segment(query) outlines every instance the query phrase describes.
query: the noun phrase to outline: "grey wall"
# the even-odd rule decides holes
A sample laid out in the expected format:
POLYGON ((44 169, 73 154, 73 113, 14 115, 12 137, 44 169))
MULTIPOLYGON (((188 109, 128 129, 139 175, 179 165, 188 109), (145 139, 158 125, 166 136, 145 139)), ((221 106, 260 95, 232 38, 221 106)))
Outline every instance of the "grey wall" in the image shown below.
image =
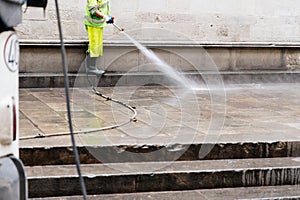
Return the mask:
MULTIPOLYGON (((299 28, 300 16, 300 0, 183 0, 111 0, 111 14, 116 17, 118 25, 122 26, 137 39, 144 40, 166 41, 195 40, 201 42, 294 42, 299 41, 300 32, 299 28)), ((56 18, 55 13, 54 1, 50 0, 44 18, 42 10, 35 8, 29 8, 23 17, 23 24, 17 27, 18 32, 21 39, 58 39, 56 18)), ((64 35, 66 39, 77 40, 83 40, 87 39, 84 27, 82 22, 85 8, 85 0, 59 0, 63 23, 64 35)), ((110 26, 105 29, 106 40, 111 40, 125 39, 121 36, 110 26)))

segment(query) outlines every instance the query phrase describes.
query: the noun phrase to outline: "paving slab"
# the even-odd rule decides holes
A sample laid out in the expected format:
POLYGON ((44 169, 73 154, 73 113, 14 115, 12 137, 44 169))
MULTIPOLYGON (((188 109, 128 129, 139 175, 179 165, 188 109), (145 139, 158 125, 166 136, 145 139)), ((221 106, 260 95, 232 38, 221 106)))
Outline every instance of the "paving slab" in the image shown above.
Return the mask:
MULTIPOLYGON (((226 85, 222 88, 214 87, 209 88, 202 87, 192 91, 180 88, 156 86, 126 87, 109 87, 97 88, 102 94, 113 98, 132 106, 137 113, 135 120, 131 120, 133 112, 123 105, 108 100, 94 94, 90 88, 71 88, 71 112, 75 131, 84 131, 84 133, 76 134, 76 140, 79 147, 81 163, 137 162, 183 160, 249 158, 300 157, 300 109, 299 94, 300 84, 274 83, 272 84, 250 84, 226 85), (114 127, 127 121, 126 125, 114 127), (99 131, 88 132, 95 129, 99 131)), ((74 163, 74 159, 70 140, 65 99, 64 89, 44 88, 40 89, 20 89, 20 157, 26 165, 40 165, 74 163), (43 138, 34 138, 39 135, 47 136, 43 138)))
MULTIPOLYGON (((212 143, 275 142, 291 142, 300 141, 300 112, 299 91, 300 83, 286 84, 282 83, 274 84, 252 84, 226 85, 222 88, 200 88, 196 91, 185 93, 183 89, 171 87, 148 86, 136 87, 109 87, 97 88, 100 92, 135 107, 137 112, 136 121, 114 129, 85 134, 77 134, 78 144, 82 146, 116 144, 114 145, 137 144, 205 143, 212 143)), ((52 147, 58 145, 70 145, 69 136, 61 136, 45 138, 31 139, 24 138, 40 134, 45 135, 69 132, 65 100, 64 89, 54 88, 46 88, 42 89, 20 89, 20 125, 21 147, 52 147)), ((76 88, 71 90, 71 103, 73 122, 75 131, 87 131, 116 125, 130 119, 132 112, 125 107, 95 95, 91 89, 85 88, 76 88)))

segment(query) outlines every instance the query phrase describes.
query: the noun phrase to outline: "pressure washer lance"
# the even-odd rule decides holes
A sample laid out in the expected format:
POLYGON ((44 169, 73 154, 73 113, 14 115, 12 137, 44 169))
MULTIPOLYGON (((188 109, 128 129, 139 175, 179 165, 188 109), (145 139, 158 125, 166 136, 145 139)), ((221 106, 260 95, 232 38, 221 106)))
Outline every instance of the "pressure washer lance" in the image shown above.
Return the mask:
POLYGON ((114 23, 112 25, 120 31, 124 31, 124 28, 119 27, 119 26, 114 23))

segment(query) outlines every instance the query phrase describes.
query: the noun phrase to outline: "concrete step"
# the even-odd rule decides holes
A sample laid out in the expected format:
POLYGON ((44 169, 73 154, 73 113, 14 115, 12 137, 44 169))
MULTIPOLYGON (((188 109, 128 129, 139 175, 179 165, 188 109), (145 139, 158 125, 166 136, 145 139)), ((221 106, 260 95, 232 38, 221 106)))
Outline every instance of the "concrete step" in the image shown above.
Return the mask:
MULTIPOLYGON (((205 157, 198 158, 201 147, 205 147, 205 144, 197 143, 191 144, 176 144, 167 146, 162 144, 146 144, 122 145, 117 144, 95 147, 78 146, 80 160, 82 164, 91 164, 100 163, 102 158, 104 158, 105 162, 113 163, 130 162, 144 162, 167 161, 175 161, 173 160, 184 161, 211 160, 226 159, 257 158, 291 157, 300 157, 300 142, 257 142, 229 143, 206 144, 211 150, 205 157), (127 152, 135 152, 129 156, 128 156, 127 152), (108 159, 106 155, 114 155, 108 159), (101 152, 99 157, 97 157, 97 152, 101 152), (151 153, 155 151, 155 155, 151 153)), ((25 166, 46 165, 61 165, 74 164, 74 156, 71 146, 33 147, 20 147, 20 157, 25 166)))
MULTIPOLYGON (((239 43, 201 43, 190 41, 140 41, 148 48, 150 49, 167 63, 175 67, 179 67, 181 71, 188 71, 196 69, 205 70, 217 67, 221 71, 266 70, 290 70, 299 69, 299 43, 249 43, 245 42, 239 43)), ((20 72, 25 73, 62 73, 61 50, 59 41, 52 41, 33 40, 31 41, 20 41, 20 72)), ((128 41, 115 41, 109 40, 104 43, 104 54, 101 60, 101 66, 103 66, 109 71, 117 72, 139 70, 141 66, 148 63, 134 45, 128 41)), ((68 65, 68 71, 71 73, 77 73, 85 58, 85 54, 87 47, 87 41, 80 41, 72 40, 66 41, 66 50, 68 65)), ((148 65, 147 71, 152 67, 148 65)))
MULTIPOLYGON (((300 185, 288 185, 286 186, 273 186, 253 187, 229 188, 215 189, 211 189, 176 191, 154 192, 140 193, 118 194, 94 195, 89 195, 87 199, 94 200, 105 200, 109 199, 114 200, 151 200, 155 199, 164 200, 239 200, 259 200, 257 199, 264 200, 276 199, 287 200, 292 200, 300 199, 300 185)), ((36 198, 32 198, 32 200, 45 200, 43 199, 52 200, 81 200, 83 196, 67 196, 63 197, 58 197, 36 198)))
MULTIPOLYGON (((265 158, 263 159, 249 159, 227 160, 201 161, 158 162, 121 163, 81 165, 82 173, 85 179, 87 190, 89 195, 105 194, 128 193, 147 192, 170 191, 225 188, 250 187, 267 186, 296 185, 300 184, 300 158, 265 158)), ((59 166, 41 166, 25 167, 29 186, 29 197, 43 197, 66 196, 81 195, 81 191, 76 171, 75 165, 61 165, 59 166)))
MULTIPOLYGON (((300 71, 278 70, 244 70, 240 71, 193 71, 185 72, 184 74, 192 79, 202 81, 204 77, 206 80, 216 78, 222 78, 223 83, 232 84, 245 84, 276 83, 293 83, 300 82, 300 71)), ((128 73, 124 72, 107 72, 102 77, 98 84, 99 87, 109 87, 117 85, 121 86, 119 81, 122 77, 122 86, 133 86, 142 85, 145 83, 155 83, 155 80, 160 80, 159 82, 170 86, 170 78, 159 72, 132 72, 128 73)), ((62 73, 19 73, 19 84, 20 88, 49 88, 64 87, 64 78, 62 73)), ((85 73, 74 74, 70 73, 69 76, 70 86, 81 87, 89 86, 85 73)))

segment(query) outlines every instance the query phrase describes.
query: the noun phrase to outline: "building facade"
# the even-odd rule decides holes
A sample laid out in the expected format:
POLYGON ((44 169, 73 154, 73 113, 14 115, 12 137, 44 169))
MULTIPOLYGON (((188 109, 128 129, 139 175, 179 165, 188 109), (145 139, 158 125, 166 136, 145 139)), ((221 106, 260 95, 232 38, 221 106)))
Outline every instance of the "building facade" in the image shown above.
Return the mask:
MULTIPOLYGON (((242 0, 187 0, 183 1, 179 0, 111 0, 111 14, 116 17, 116 23, 120 26, 124 27, 126 31, 131 32, 139 40, 146 40, 163 41, 168 40, 175 41, 180 40, 171 33, 179 33, 175 36, 181 35, 189 40, 193 40, 205 43, 236 42, 298 42, 300 34, 299 26, 300 22, 300 1, 294 0, 242 0), (170 35, 165 33, 170 31, 170 35)), ((20 39, 37 39, 46 40, 58 39, 58 35, 54 1, 50 1, 45 13, 40 9, 28 8, 23 17, 23 24, 17 27, 20 39)), ((81 0, 65 0, 59 2, 65 38, 72 40, 83 40, 87 39, 83 19, 85 8, 85 1, 81 0)), ((117 33, 110 25, 105 32, 108 39, 117 33)))

